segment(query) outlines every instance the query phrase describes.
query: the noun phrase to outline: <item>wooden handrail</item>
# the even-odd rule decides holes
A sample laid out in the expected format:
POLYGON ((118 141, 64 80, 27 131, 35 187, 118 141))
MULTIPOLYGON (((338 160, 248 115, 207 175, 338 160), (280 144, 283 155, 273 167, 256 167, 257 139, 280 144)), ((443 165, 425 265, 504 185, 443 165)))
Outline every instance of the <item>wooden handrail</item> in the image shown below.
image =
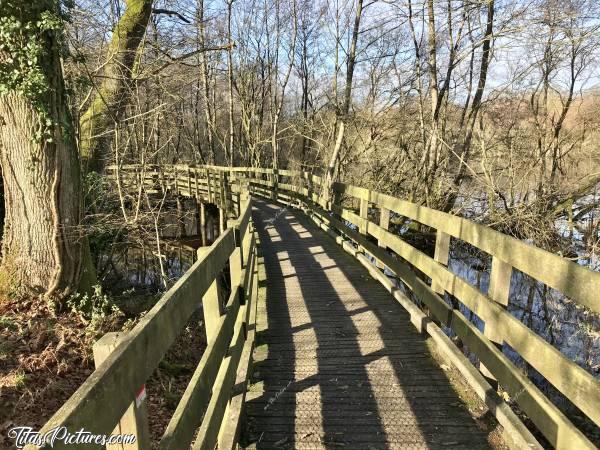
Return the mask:
MULTIPOLYGON (((571 300, 595 313, 600 313, 600 274, 561 257, 472 221, 356 186, 335 182, 333 201, 326 202, 321 196, 321 178, 306 172, 280 170, 275 175, 272 169, 242 167, 234 168, 210 166, 212 173, 235 175, 237 186, 232 186, 232 196, 239 196, 241 179, 249 186, 250 194, 272 199, 274 191, 276 201, 302 207, 324 229, 349 240, 394 272, 426 306, 436 319, 453 330, 466 343, 554 446, 593 448, 591 443, 567 418, 493 343, 506 342, 596 424, 600 424, 600 382, 509 313, 503 306, 508 300, 508 286, 495 286, 487 293, 480 291, 452 272, 440 259, 429 257, 383 227, 369 220, 367 213, 369 206, 392 212, 437 230, 438 239, 453 237, 474 246, 493 257, 495 268, 492 275, 495 283, 510 283, 510 270, 514 268, 559 291, 571 300), (486 334, 480 332, 460 311, 449 306, 438 294, 439 290, 448 292, 485 322, 486 334), (336 202, 342 195, 360 200, 362 206, 360 215, 336 202), (419 277, 414 268, 428 276, 436 286, 431 286, 419 277), (367 239, 368 234, 377 240, 377 246, 367 239), (347 226, 346 221, 358 227, 358 231, 347 226)), ((204 195, 204 184, 200 181, 200 196, 204 195)), ((177 193, 195 195, 180 188, 177 193)))
MULTIPOLYGON (((119 343, 114 350, 42 428, 42 434, 56 427, 66 427, 71 433, 83 429, 96 435, 107 435, 111 433, 135 397, 138 390, 152 374, 193 313, 202 303, 202 298, 209 288, 220 276, 229 261, 231 274, 237 271, 239 288, 232 285, 231 294, 217 326, 216 338, 208 345, 167 429, 160 443, 160 449, 188 448, 193 439, 195 430, 199 427, 206 430, 198 435, 197 442, 203 442, 203 446, 214 448, 218 438, 213 429, 231 421, 225 418, 223 405, 231 396, 238 365, 247 366, 248 362, 241 361, 242 348, 253 346, 253 335, 246 332, 255 325, 250 320, 254 320, 257 297, 257 243, 251 221, 252 202, 249 198, 240 205, 240 217, 203 253, 193 265, 119 343), (204 407, 213 408, 214 414, 204 415, 204 407), (242 254, 241 246, 245 246, 243 258, 231 256, 242 254), (212 406, 218 398, 218 409, 212 406), (230 351, 234 347, 240 351, 230 351)), ((72 447, 56 441, 53 448, 66 449, 72 447)), ((225 433, 236 435, 237 430, 229 430, 224 426, 225 433)), ((252 352, 244 352, 247 359, 252 352)), ((180 188, 189 184, 179 183, 180 188)))
MULTIPOLYGON (((508 299, 511 268, 516 269, 559 291, 571 300, 595 313, 600 313, 600 274, 561 257, 467 219, 435 210, 363 188, 335 182, 333 201, 325 201, 321 196, 321 178, 306 172, 279 170, 276 175, 271 169, 243 167, 234 168, 209 166, 212 173, 235 175, 236 182, 231 185, 231 197, 240 196, 242 179, 253 195, 273 199, 274 194, 277 201, 301 207, 324 229, 353 243, 355 255, 362 248, 401 279, 426 306, 436 319, 453 330, 470 348, 551 443, 556 447, 594 448, 592 444, 544 394, 493 344, 506 342, 596 424, 600 425, 600 382, 503 308, 508 299), (493 278, 496 285, 487 292, 482 292, 452 272, 444 263, 444 256, 431 258, 386 229, 368 219, 368 207, 392 212, 435 229, 439 239, 453 237, 476 247, 494 258, 493 278), (485 322, 485 333, 480 332, 458 309, 453 309, 439 296, 440 291, 450 293, 485 322), (343 207, 338 200, 342 195, 361 201, 362 215, 343 207), (431 286, 418 276, 415 269, 429 277, 436 286, 431 286), (376 245, 366 237, 371 236, 377 240, 376 245), (348 227, 347 223, 355 225, 359 230, 348 227)), ((200 182, 200 196, 204 196, 211 182, 200 182)), ((195 194, 180 188, 177 192, 186 196, 195 194)), ((200 171, 204 168, 191 168, 200 171)))

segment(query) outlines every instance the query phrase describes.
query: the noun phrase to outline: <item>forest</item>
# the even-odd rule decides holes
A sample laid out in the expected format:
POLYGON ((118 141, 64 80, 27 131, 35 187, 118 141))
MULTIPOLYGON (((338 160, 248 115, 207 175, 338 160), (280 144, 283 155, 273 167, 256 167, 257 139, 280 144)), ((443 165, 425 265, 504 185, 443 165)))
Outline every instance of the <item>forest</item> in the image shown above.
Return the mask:
MULTIPOLYGON (((305 171, 322 177, 325 192, 335 183, 349 183, 471 220, 565 258, 598 273, 600 265, 600 3, 596 0, 35 0, 0 0, 0 142, 2 238, 0 272, 0 448, 11 425, 26 423, 40 427, 93 371, 92 344, 106 332, 130 330, 196 261, 199 206, 188 198, 129 191, 114 182, 129 166, 156 167, 169 165, 245 167, 305 171)), ((598 379, 600 372, 600 316, 519 273, 512 314, 598 379)), ((204 348, 207 339, 193 332, 203 324, 199 316, 191 322, 148 388, 158 429, 175 406, 200 355, 188 356, 185 348, 204 348)), ((448 265, 477 287, 488 286, 491 259, 474 247, 453 245, 448 265)), ((433 255, 436 231, 392 219, 397 234, 433 255)), ((581 420, 588 436, 600 443, 599 427, 581 420)), ((218 221, 218 209, 206 206, 212 224, 218 221)), ((543 377, 529 374, 545 390, 543 377)))

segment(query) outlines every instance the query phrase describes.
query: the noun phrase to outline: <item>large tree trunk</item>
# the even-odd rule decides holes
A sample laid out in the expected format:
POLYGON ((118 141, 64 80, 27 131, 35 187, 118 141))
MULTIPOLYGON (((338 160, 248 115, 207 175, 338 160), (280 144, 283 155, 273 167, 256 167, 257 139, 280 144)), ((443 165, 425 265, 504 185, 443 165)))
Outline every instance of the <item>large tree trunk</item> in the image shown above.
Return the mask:
POLYGON ((80 142, 83 170, 102 172, 107 162, 110 158, 110 142, 112 135, 109 131, 121 118, 130 97, 130 87, 138 48, 145 33, 152 10, 153 0, 126 0, 127 6, 114 31, 106 58, 102 81, 96 88, 94 97, 90 105, 81 118, 80 142))
MULTIPOLYGON (((38 65, 20 74, 16 85, 9 86, 8 92, 0 96, 0 161, 4 183, 6 217, 2 247, 1 278, 5 294, 33 295, 44 294, 61 298, 76 290, 82 275, 82 261, 84 237, 80 224, 82 209, 79 162, 71 117, 67 106, 56 31, 43 31, 36 37, 36 28, 44 13, 55 11, 53 1, 20 4, 3 14, 10 19, 15 18, 32 27, 33 36, 22 36, 23 44, 38 40, 43 49, 38 65), (38 70, 44 80, 42 92, 25 92, 21 89, 32 72, 38 70)), ((24 58, 19 47, 21 43, 15 41, 14 47, 0 52, 0 70, 19 68, 19 60, 24 58)))

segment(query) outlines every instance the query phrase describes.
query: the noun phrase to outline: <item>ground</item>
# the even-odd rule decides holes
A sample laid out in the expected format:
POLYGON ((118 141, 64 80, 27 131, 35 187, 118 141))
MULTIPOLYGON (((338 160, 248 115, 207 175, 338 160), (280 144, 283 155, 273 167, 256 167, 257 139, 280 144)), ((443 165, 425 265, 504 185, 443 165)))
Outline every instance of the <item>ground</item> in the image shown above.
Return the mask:
MULTIPOLYGON (((137 320, 116 314, 92 323, 84 319, 80 314, 67 311, 57 314, 42 299, 11 300, 3 298, 0 302, 0 449, 15 448, 6 435, 12 426, 28 426, 39 429, 75 391, 94 370, 92 351, 93 343, 107 332, 131 328, 137 320)), ((205 336, 200 315, 196 313, 147 383, 148 405, 153 440, 157 442, 165 428, 206 346, 205 336)))

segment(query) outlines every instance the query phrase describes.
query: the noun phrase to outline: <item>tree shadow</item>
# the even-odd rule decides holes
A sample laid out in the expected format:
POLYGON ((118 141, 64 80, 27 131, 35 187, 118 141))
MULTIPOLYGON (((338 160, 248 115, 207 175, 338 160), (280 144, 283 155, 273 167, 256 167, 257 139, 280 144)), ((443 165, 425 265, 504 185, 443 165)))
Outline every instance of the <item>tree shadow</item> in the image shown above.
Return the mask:
POLYGON ((443 372, 433 361, 422 336, 414 329, 405 310, 393 300, 387 291, 329 237, 319 230, 301 213, 257 201, 253 217, 260 236, 267 277, 267 294, 263 320, 267 321, 258 335, 258 344, 264 343, 269 347, 257 346, 253 388, 247 400, 247 439, 258 448, 467 448, 471 449, 488 448, 485 435, 477 426, 452 388, 443 372))

